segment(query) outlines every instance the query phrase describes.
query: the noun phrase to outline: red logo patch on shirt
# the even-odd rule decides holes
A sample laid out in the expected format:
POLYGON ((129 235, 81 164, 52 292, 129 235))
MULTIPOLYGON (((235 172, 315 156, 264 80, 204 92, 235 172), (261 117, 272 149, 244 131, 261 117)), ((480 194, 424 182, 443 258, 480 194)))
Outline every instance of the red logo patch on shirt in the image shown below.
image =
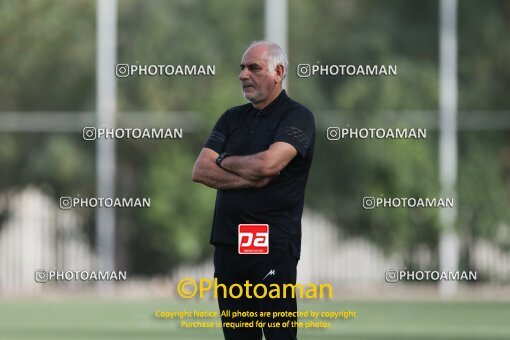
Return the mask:
POLYGON ((239 254, 269 254, 269 224, 239 224, 238 229, 238 250, 239 254))

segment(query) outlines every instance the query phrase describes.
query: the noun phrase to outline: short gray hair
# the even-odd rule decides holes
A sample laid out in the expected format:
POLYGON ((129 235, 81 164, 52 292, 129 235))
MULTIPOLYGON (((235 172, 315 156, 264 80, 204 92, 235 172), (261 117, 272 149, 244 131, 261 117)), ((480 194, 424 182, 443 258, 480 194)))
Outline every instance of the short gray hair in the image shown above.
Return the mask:
POLYGON ((262 41, 253 41, 247 49, 247 50, 257 45, 268 45, 268 52, 267 59, 268 69, 272 71, 276 69, 277 65, 282 65, 284 70, 283 71, 283 79, 285 78, 288 70, 288 61, 287 56, 284 50, 277 44, 272 42, 262 41))

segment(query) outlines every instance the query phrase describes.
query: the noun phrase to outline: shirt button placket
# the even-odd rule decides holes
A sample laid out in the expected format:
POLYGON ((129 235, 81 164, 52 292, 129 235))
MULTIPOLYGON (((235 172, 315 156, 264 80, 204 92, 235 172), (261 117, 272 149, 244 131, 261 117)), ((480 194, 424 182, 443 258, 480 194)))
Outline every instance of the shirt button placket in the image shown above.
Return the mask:
POLYGON ((249 130, 250 135, 250 139, 252 139, 255 137, 255 133, 256 129, 261 117, 261 113, 257 111, 256 116, 250 128, 250 132, 249 130))

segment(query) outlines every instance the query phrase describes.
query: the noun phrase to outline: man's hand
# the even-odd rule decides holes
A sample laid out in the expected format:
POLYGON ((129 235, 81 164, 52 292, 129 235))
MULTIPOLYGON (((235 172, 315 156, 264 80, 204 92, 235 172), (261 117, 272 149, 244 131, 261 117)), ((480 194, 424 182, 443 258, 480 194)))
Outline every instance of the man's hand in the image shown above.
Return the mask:
POLYGON ((272 144, 268 150, 253 155, 243 156, 231 156, 224 159, 221 164, 223 168, 248 180, 255 181, 268 177, 273 177, 278 175, 297 154, 297 150, 290 144, 285 142, 277 142, 272 144))
POLYGON ((215 189, 232 189, 255 188, 266 186, 271 181, 272 177, 260 177, 254 180, 246 179, 238 175, 221 168, 216 163, 216 159, 219 155, 214 150, 207 148, 203 148, 195 163, 192 174, 192 178, 194 182, 198 182, 215 189))

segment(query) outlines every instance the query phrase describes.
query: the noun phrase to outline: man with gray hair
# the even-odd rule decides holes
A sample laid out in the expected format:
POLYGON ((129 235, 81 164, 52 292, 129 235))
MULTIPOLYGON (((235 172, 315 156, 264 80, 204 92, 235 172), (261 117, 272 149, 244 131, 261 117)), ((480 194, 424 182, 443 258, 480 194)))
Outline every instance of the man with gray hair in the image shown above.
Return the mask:
POLYGON ((228 109, 217 121, 193 168, 192 180, 218 190, 217 194, 210 242, 215 246, 214 262, 216 278, 219 284, 225 285, 227 291, 218 290, 218 299, 225 339, 262 339, 262 334, 268 339, 297 339, 297 306, 295 297, 290 290, 283 294, 284 284, 295 285, 297 264, 300 256, 301 240, 301 219, 303 210, 305 189, 312 160, 315 140, 314 116, 307 108, 288 97, 281 84, 286 75, 288 64, 286 54, 277 44, 266 42, 253 42, 242 56, 240 79, 244 96, 250 103, 228 109), (234 284, 247 288, 262 285, 268 288, 254 291, 244 290, 239 299, 225 294, 234 284), (267 294, 275 284, 279 285, 282 295, 275 297, 267 294), (233 312, 239 312, 235 318, 233 312))

